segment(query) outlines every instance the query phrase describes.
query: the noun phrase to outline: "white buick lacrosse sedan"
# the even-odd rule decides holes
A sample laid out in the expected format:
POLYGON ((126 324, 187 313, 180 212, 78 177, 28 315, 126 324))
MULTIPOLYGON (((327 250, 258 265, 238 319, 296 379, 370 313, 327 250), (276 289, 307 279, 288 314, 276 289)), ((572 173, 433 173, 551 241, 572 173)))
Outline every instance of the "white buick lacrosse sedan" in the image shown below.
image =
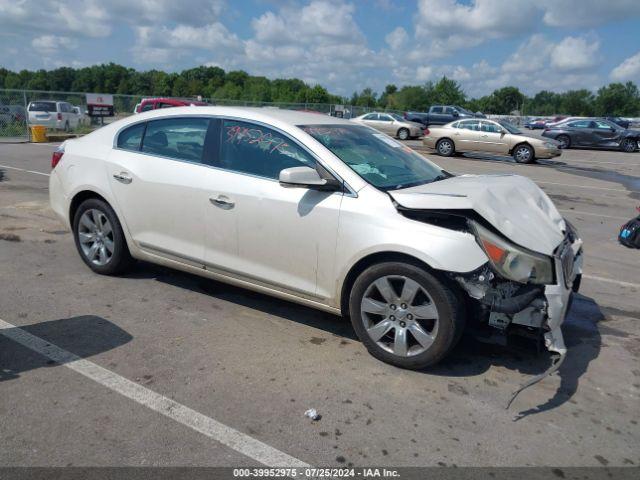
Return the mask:
POLYGON ((50 205, 72 231, 80 257, 95 273, 120 274, 137 258, 233 284, 349 317, 357 334, 373 356, 402 368, 421 368, 438 362, 451 350, 467 324, 503 333, 536 332, 551 351, 566 354, 560 327, 567 310, 572 290, 579 287, 582 260, 581 239, 544 193, 529 179, 513 175, 452 175, 395 140, 367 126, 323 115, 282 110, 216 107, 182 107, 144 113, 110 124, 80 139, 66 141, 53 155, 50 182, 50 205))

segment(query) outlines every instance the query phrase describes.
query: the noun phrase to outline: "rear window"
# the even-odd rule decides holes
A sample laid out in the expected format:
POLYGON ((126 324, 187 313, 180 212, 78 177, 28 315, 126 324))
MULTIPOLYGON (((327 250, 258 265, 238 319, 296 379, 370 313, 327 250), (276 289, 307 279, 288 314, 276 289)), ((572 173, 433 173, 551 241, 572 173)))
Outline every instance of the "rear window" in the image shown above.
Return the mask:
POLYGON ((56 103, 54 102, 32 102, 29 107, 29 111, 39 111, 52 112, 56 112, 56 103))
POLYGON ((196 162, 201 162, 207 130, 209 125, 209 120, 202 118, 171 118, 148 122, 141 149, 144 152, 171 158, 196 162))

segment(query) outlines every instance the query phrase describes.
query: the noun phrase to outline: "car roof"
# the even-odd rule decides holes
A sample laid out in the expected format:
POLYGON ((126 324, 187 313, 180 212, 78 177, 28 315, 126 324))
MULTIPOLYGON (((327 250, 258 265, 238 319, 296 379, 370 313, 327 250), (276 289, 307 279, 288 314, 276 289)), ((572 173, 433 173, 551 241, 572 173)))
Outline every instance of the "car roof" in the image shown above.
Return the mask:
POLYGON ((275 108, 253 107, 202 106, 185 106, 168 109, 160 109, 142 113, 134 117, 139 119, 183 115, 192 115, 190 114, 238 117, 269 123, 283 123, 294 126, 301 125, 324 124, 353 124, 347 120, 318 113, 289 110, 275 108))

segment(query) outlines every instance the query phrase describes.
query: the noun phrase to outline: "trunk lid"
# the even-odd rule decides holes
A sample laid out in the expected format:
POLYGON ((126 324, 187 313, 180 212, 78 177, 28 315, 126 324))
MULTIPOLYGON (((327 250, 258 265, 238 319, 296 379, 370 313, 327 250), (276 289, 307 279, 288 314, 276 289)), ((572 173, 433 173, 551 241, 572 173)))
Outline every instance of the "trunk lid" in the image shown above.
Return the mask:
POLYGON ((403 207, 413 209, 461 210, 470 209, 475 211, 514 243, 534 251, 551 256, 564 238, 565 223, 558 210, 546 194, 532 181, 526 177, 515 175, 462 175, 432 183, 388 192, 395 201, 403 207))

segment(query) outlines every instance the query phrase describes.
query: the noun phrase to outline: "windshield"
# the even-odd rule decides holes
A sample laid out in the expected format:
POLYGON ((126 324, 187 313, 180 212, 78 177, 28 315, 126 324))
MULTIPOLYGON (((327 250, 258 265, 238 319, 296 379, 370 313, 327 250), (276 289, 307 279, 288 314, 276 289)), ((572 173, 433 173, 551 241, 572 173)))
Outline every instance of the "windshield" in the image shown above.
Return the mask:
POLYGON ((29 106, 29 111, 57 112, 56 111, 56 106, 55 102, 32 102, 29 106))
POLYGON ((412 150, 386 135, 366 126, 353 125, 305 125, 299 127, 321 143, 339 158, 366 181, 376 187, 383 190, 394 190, 428 183, 450 177, 451 175, 412 150))
POLYGON ((498 123, 510 133, 513 134, 521 134, 522 132, 516 127, 508 122, 504 121, 499 121, 498 123))

